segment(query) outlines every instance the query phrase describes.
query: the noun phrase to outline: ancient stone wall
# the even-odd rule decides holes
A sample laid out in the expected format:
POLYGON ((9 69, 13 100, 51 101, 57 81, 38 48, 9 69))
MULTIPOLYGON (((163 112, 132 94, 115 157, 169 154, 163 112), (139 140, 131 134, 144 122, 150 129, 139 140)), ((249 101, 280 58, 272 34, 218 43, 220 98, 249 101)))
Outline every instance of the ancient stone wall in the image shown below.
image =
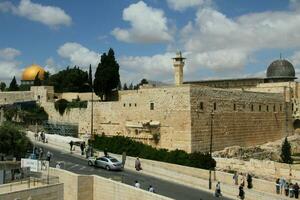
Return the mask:
POLYGON ((0 105, 3 104, 12 104, 18 102, 32 101, 34 100, 33 93, 30 91, 15 91, 11 92, 0 92, 0 105))
MULTIPOLYGON (((225 147, 236 145, 245 146, 260 144, 281 138, 286 134, 286 121, 284 109, 284 99, 281 94, 263 93, 258 93, 242 91, 227 90, 208 88, 204 88, 193 86, 191 89, 191 108, 192 128, 191 132, 192 142, 192 151, 209 151, 211 132, 213 136, 212 141, 213 150, 219 150, 225 147)), ((291 128, 291 122, 288 123, 289 129, 291 128)))

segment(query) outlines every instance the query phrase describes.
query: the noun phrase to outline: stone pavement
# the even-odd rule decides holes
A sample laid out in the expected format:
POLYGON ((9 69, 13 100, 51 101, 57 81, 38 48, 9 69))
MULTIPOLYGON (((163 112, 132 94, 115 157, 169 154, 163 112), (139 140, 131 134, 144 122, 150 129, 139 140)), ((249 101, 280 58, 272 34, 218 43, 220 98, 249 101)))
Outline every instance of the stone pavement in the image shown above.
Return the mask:
MULTIPOLYGON (((213 193, 215 186, 217 182, 215 181, 212 182, 213 190, 208 190, 208 180, 198 178, 184 175, 185 174, 176 174, 184 179, 189 180, 189 182, 175 180, 173 177, 163 176, 154 170, 149 169, 143 164, 143 170, 139 172, 152 176, 158 177, 162 179, 170 181, 175 182, 199 189, 199 186, 202 190, 213 193), (191 181, 191 179, 195 179, 191 181)), ((282 195, 278 195, 271 193, 267 193, 252 189, 250 190, 245 187, 244 189, 247 200, 280 200, 291 199, 282 195)), ((48 139, 48 143, 43 143, 47 146, 65 151, 70 153, 70 148, 69 141, 65 140, 61 141, 53 136, 53 135, 49 137, 47 133, 46 136, 48 139)), ((238 190, 238 186, 234 185, 226 184, 221 182, 221 188, 223 195, 229 198, 233 199, 237 199, 238 190)), ((126 161, 125 170, 134 170, 133 166, 134 158, 127 156, 126 161)), ((85 158, 86 157, 81 155, 80 147, 75 145, 75 150, 72 152, 74 156, 79 156, 77 157, 85 158)), ((34 134, 31 132, 26 133, 30 139, 34 142, 34 134)), ((109 154, 119 159, 121 158, 121 155, 109 154)), ((96 152, 96 155, 103 155, 103 152, 96 152)), ((274 185, 274 193, 275 191, 275 184, 271 182, 267 183, 274 185)), ((73 138, 69 138, 70 140, 73 138)))

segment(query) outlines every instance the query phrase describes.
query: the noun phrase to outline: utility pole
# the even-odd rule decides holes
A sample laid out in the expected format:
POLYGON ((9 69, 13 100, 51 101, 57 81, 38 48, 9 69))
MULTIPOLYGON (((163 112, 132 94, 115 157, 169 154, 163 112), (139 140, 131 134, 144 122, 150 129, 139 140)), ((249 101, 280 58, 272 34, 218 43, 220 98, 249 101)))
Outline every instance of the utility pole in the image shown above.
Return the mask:
MULTIPOLYGON (((210 115, 211 117, 211 119, 210 122, 211 120, 210 127, 211 125, 210 130, 210 156, 212 159, 212 148, 213 132, 213 122, 214 112, 212 111, 210 115)), ((213 188, 212 187, 211 172, 211 167, 210 165, 209 172, 209 189, 213 188)))

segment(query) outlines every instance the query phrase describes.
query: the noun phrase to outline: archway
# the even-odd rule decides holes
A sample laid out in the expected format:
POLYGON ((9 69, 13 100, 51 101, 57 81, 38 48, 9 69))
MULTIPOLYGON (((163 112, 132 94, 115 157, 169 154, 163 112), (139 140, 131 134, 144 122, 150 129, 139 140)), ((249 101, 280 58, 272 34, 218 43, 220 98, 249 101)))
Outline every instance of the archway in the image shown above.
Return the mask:
POLYGON ((295 132, 300 133, 300 119, 296 119, 293 124, 293 125, 295 132))

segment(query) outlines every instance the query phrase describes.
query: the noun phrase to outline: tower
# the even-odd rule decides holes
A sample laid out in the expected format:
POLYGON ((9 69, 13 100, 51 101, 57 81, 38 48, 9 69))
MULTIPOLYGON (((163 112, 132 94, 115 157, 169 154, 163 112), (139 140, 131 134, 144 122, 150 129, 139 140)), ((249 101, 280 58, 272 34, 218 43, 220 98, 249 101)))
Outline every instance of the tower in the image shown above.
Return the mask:
POLYGON ((174 69, 175 74, 174 75, 175 85, 178 86, 183 84, 183 69, 185 62, 184 64, 184 60, 187 58, 182 57, 182 53, 181 52, 177 52, 179 53, 176 53, 176 55, 173 59, 173 63, 174 69))

